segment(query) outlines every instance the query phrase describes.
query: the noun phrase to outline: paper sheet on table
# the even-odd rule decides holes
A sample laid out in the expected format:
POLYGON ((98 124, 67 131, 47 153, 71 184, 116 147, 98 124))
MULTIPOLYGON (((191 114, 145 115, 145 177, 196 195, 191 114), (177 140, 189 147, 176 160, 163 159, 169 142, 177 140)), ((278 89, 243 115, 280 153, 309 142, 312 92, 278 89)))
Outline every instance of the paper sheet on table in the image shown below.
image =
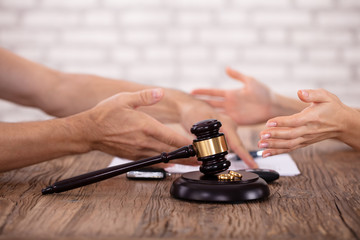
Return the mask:
MULTIPOLYGON (((292 176, 299 175, 300 172, 295 163, 289 154, 281 154, 279 155, 273 156, 265 158, 260 157, 256 157, 255 160, 259 166, 259 168, 266 169, 271 169, 276 171, 282 176, 292 176)), ((164 169, 168 172, 173 173, 181 173, 195 171, 199 171, 199 166, 191 166, 179 164, 174 164, 174 166, 164 169)), ((243 161, 236 160, 235 155, 230 153, 227 157, 231 162, 230 170, 237 170, 244 169, 248 168, 243 161)), ((133 161, 131 160, 115 157, 110 164, 109 167, 126 163, 133 161)))

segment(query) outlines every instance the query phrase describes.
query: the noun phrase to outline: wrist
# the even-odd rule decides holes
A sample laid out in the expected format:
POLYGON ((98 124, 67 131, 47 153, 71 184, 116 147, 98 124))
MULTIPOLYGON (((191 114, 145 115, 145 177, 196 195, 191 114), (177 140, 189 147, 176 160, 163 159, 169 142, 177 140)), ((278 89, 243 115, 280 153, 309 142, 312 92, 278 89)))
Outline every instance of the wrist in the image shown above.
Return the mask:
MULTIPOLYGON (((176 121, 181 123, 186 122, 189 120, 189 116, 193 120, 195 116, 197 116, 201 118, 202 113, 206 112, 207 117, 210 118, 210 116, 208 116, 209 112, 206 108, 212 108, 207 103, 192 96, 184 92, 179 92, 177 96, 178 102, 177 100, 178 107, 177 105, 178 111, 176 121)), ((202 120, 204 119, 198 119, 200 120, 198 121, 202 120)))
POLYGON ((70 145, 72 146, 71 150, 73 154, 78 154, 85 153, 90 151, 95 150, 96 137, 96 129, 92 120, 87 111, 82 113, 65 118, 62 119, 64 122, 65 127, 69 135, 68 138, 71 143, 70 145))
POLYGON ((343 116, 343 121, 341 121, 341 126, 339 131, 340 133, 338 137, 336 138, 341 141, 342 141, 355 149, 360 150, 360 144, 359 140, 360 136, 360 112, 357 110, 344 105, 347 110, 346 110, 345 114, 341 115, 343 116))
POLYGON ((178 90, 164 88, 164 95, 162 99, 157 103, 151 106, 143 107, 137 109, 153 117, 159 121, 163 123, 178 123, 181 116, 182 107, 187 98, 187 94, 178 90))

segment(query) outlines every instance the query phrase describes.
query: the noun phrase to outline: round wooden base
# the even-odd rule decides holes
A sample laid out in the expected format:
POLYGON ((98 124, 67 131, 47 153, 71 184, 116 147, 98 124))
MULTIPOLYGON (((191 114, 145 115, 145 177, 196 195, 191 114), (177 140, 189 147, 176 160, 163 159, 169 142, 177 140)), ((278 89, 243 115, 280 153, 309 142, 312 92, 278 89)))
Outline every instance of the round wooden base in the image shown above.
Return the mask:
POLYGON ((217 202, 230 203, 261 199, 268 197, 270 193, 269 187, 266 182, 256 174, 250 172, 240 171, 236 171, 242 174, 242 178, 235 180, 218 180, 217 176, 206 176, 199 172, 191 172, 183 174, 182 176, 174 181, 170 191, 171 195, 175 198, 186 200, 209 202, 217 202))

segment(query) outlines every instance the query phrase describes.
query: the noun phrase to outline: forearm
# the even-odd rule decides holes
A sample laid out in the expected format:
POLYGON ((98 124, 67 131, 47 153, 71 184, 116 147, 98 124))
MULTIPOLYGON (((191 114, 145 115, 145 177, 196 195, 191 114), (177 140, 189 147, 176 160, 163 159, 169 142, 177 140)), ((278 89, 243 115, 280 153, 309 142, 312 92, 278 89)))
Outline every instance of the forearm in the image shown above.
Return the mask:
MULTIPOLYGON (((93 75, 60 73, 60 82, 55 95, 48 97, 53 98, 51 105, 42 104, 42 109, 52 115, 60 117, 72 115, 89 109, 93 107, 101 101, 115 94, 122 92, 133 92, 145 89, 154 88, 153 86, 147 85, 121 80, 115 80, 93 75)), ((142 111, 150 115, 164 123, 168 123, 177 122, 179 118, 179 107, 192 98, 190 95, 180 91, 171 89, 164 89, 165 94, 162 100, 158 103, 152 106, 138 108, 142 111)))
POLYGON ((49 92, 53 92, 54 91, 58 81, 58 72, 36 63, 29 61, 14 54, 4 49, 0 49, 0 98, 2 98, 19 104, 29 106, 36 106, 41 104, 41 102, 45 102, 49 92))
POLYGON ((0 137, 0 172, 27 166, 38 163, 65 155, 83 153, 89 151, 83 130, 82 123, 77 119, 66 118, 64 119, 57 119, 39 122, 15 123, 0 123, 0 132, 2 133, 0 137))
POLYGON ((48 99, 50 99, 51 104, 47 104, 45 101, 41 104, 40 108, 51 115, 61 117, 72 115, 89 109, 93 107, 101 101, 111 96, 121 92, 133 92, 146 88, 138 84, 120 80, 116 80, 100 77, 100 76, 84 74, 58 73, 59 80, 56 89, 53 93, 48 93, 48 99))
MULTIPOLYGON (((121 80, 115 80, 87 74, 76 74, 64 73, 51 69, 39 64, 29 61, 6 50, 0 48, 0 89, 0 98, 8 100, 22 105, 40 108, 47 113, 54 116, 62 117, 72 115, 89 109, 93 107, 101 101, 111 96, 120 92, 133 92, 154 87, 152 86, 121 80)), ((144 111, 162 122, 177 122, 179 118, 179 105, 184 105, 185 100, 191 98, 189 95, 179 91, 170 89, 165 89, 165 96, 162 101, 157 104, 146 109, 140 108, 144 111)))
POLYGON ((124 81, 118 81, 85 74, 69 74, 60 72, 28 60, 14 54, 4 49, 0 48, 0 98, 23 105, 39 108, 52 115, 59 116, 66 116, 74 114, 90 108, 94 106, 100 101, 119 92, 126 91, 135 91, 143 88, 137 84, 124 81))

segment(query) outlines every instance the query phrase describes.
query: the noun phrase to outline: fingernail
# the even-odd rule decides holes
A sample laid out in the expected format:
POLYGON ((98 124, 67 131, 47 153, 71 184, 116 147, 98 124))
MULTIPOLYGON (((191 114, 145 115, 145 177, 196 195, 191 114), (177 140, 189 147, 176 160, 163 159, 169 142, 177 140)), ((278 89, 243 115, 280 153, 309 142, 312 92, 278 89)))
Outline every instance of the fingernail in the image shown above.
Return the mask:
POLYGON ((261 135, 261 139, 266 139, 270 138, 270 134, 268 133, 261 135))
POLYGON ((301 92, 302 96, 307 97, 309 96, 309 93, 305 90, 301 90, 301 92))
POLYGON ((263 159, 264 158, 271 156, 271 153, 267 153, 263 155, 263 159))
POLYGON ((265 125, 268 127, 273 127, 277 126, 277 123, 275 122, 269 122, 265 125))
POLYGON ((270 145, 267 143, 260 143, 259 147, 262 148, 266 148, 270 145))
POLYGON ((157 99, 161 98, 163 93, 162 89, 158 88, 157 89, 153 89, 152 92, 152 94, 153 98, 157 100, 157 99))

